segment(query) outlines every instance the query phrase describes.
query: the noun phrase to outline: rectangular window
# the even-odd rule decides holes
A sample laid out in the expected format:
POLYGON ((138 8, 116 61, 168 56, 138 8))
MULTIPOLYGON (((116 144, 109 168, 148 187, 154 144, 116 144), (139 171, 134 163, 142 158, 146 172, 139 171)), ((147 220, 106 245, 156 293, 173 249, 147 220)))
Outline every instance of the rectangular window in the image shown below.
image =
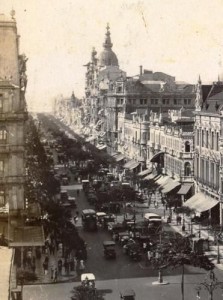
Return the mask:
POLYGON ((209 131, 206 131, 206 148, 209 148, 209 131))
POLYGON ((143 105, 143 99, 140 99, 140 105, 143 105))
POLYGON ((216 136, 216 151, 219 151, 219 134, 217 131, 216 136))
POLYGON ((201 130, 197 129, 197 146, 199 146, 200 140, 199 142, 199 137, 200 131, 201 130))
POLYGON ((174 99, 174 105, 177 105, 177 99, 174 99))
POLYGON ((0 112, 4 111, 3 110, 3 94, 0 94, 0 112))
POLYGON ((5 205, 5 193, 3 189, 4 188, 0 188, 0 207, 1 207, 5 205))
POLYGON ((202 130, 202 137, 201 144, 202 142, 202 146, 203 148, 205 143, 204 140, 204 130, 202 130))
POLYGON ((0 129, 0 140, 6 140, 7 138, 7 131, 4 129, 0 129))
POLYGON ((4 170, 4 161, 2 160, 0 160, 0 176, 3 176, 4 170))
POLYGON ((144 105, 147 105, 147 99, 144 99, 144 105))
POLYGON ((158 105, 158 99, 155 99, 155 105, 158 105))
POLYGON ((191 99, 184 99, 184 105, 191 105, 191 99))
POLYGON ((211 149, 214 149, 214 133, 212 130, 211 135, 211 149))

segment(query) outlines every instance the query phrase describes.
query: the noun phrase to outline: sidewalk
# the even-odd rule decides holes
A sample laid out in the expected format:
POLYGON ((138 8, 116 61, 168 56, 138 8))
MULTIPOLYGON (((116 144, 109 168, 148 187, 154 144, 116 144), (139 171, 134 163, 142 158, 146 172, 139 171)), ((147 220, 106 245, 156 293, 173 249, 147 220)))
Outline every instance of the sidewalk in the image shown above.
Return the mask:
MULTIPOLYGON (((170 227, 177 232, 184 236, 190 235, 192 233, 196 238, 200 238, 209 241, 209 251, 205 251, 205 255, 209 258, 211 262, 215 264, 215 267, 221 270, 223 270, 223 245, 219 245, 219 250, 220 262, 218 265, 217 261, 218 251, 218 246, 214 244, 214 238, 213 234, 210 233, 207 227, 203 227, 198 224, 192 223, 192 230, 191 227, 191 223, 190 219, 186 216, 184 217, 185 223, 185 230, 183 233, 182 228, 182 223, 177 225, 176 216, 174 213, 172 219, 173 220, 169 224, 170 227)), ((163 217, 164 222, 167 223, 167 218, 168 216, 166 214, 165 218, 163 217)))
MULTIPOLYGON (((76 270, 69 271, 69 272, 70 273, 66 274, 64 266, 64 258, 61 257, 61 251, 59 250, 54 254, 48 255, 49 259, 49 265, 47 274, 44 274, 43 265, 44 260, 46 256, 45 254, 42 254, 40 259, 36 259, 36 268, 35 273, 37 276, 37 280, 33 281, 26 282, 25 284, 28 285, 33 285, 54 283, 65 282, 72 282, 79 277, 76 270), (58 259, 61 259, 63 264, 62 271, 62 275, 58 274, 57 280, 55 281, 52 276, 51 267, 54 271, 56 267, 57 268, 58 259)), ((28 270, 28 268, 25 269, 28 270)))

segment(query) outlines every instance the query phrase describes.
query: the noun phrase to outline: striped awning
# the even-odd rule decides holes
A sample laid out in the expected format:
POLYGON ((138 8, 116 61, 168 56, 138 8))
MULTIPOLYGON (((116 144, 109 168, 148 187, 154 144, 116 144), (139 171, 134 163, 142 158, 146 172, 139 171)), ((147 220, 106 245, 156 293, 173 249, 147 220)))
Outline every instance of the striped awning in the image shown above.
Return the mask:
POLYGON ((156 179, 156 183, 159 185, 160 185, 161 188, 165 186, 164 185, 168 182, 169 177, 164 175, 162 175, 157 181, 156 179))
POLYGON ((147 169, 145 170, 144 170, 139 173, 138 172, 138 176, 144 176, 152 172, 152 170, 151 169, 147 169))
POLYGON ((122 154, 117 154, 119 155, 115 156, 115 160, 118 162, 124 159, 126 157, 122 154))
POLYGON ((192 186, 192 184, 188 184, 184 183, 186 184, 182 184, 180 189, 177 193, 177 194, 182 195, 186 195, 188 193, 192 186))
POLYGON ((127 169, 134 163, 135 163, 135 160, 131 160, 127 162, 123 167, 127 169))
POLYGON ((169 178, 167 182, 164 186, 162 190, 162 194, 163 193, 165 194, 170 192, 181 185, 178 181, 172 180, 174 179, 169 178))
POLYGON ((139 162, 135 162, 133 163, 129 166, 129 170, 132 170, 139 166, 139 162))
POLYGON ((157 175, 158 174, 154 174, 152 173, 150 174, 144 178, 142 179, 145 180, 150 180, 154 179, 157 175))
POLYGON ((102 150, 106 149, 106 145, 100 145, 96 147, 100 150, 102 150))
POLYGON ((219 201, 203 193, 199 192, 200 193, 197 193, 185 202, 184 202, 183 206, 189 207, 189 208, 193 209, 198 212, 203 212, 209 210, 218 204, 219 204, 219 201))

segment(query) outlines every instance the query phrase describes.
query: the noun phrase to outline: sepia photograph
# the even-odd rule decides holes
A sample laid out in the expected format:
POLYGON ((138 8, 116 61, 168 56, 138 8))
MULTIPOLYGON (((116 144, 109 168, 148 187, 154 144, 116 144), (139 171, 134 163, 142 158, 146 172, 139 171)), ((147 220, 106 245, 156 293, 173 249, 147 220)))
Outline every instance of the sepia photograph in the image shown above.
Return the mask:
POLYGON ((0 0, 0 300, 223 300, 223 0, 25 0, 0 0))

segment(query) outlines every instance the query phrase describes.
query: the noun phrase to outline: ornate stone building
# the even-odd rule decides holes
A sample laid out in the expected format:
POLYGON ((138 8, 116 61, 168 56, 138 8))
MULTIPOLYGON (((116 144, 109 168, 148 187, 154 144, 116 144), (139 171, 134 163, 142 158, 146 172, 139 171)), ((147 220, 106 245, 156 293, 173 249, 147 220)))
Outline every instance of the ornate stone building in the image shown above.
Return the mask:
POLYGON ((222 140, 223 116, 222 112, 223 106, 223 82, 219 81, 215 82, 211 85, 202 85, 200 78, 197 85, 195 120, 194 137, 195 143, 194 172, 194 177, 196 185, 196 193, 192 199, 187 203, 191 208, 195 208, 197 212, 202 214, 204 217, 209 218, 210 221, 222 224, 222 167, 223 163, 222 158, 222 140))
POLYGON ((167 193, 178 187, 178 194, 182 196, 183 201, 191 195, 193 183, 193 132, 194 118, 192 110, 180 110, 171 110, 167 113, 159 114, 151 112, 150 119, 150 137, 148 151, 148 161, 154 163, 154 166, 158 174, 165 175, 156 182, 161 185, 160 186, 164 188, 164 193, 167 193))
MULTIPOLYGON (((26 66, 27 59, 24 54, 20 55, 19 52, 19 37, 17 33, 17 29, 15 20, 12 13, 12 18, 8 18, 4 15, 0 15, 0 170, 1 174, 0 191, 0 208, 9 207, 10 218, 18 216, 18 222, 20 221, 19 216, 24 209, 24 184, 25 180, 24 161, 24 144, 25 140, 24 133, 24 126, 27 116, 25 97, 26 85, 27 85, 26 66)), ((15 218, 12 222, 16 223, 15 218)))

